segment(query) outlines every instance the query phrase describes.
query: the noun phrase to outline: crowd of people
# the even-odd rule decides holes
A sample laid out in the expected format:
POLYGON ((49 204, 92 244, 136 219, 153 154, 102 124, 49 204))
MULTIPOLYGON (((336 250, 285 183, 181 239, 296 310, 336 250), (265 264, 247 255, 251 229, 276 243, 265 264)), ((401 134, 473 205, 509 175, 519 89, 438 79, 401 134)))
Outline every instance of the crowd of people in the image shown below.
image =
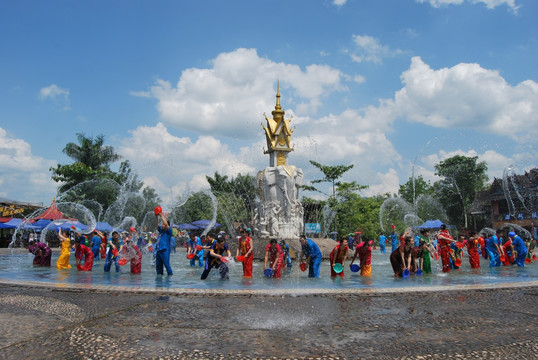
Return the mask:
MULTIPOLYGON (((444 225, 434 234, 427 228, 415 234, 409 232, 398 236, 393 229, 388 237, 381 233, 378 242, 380 254, 386 253, 386 241, 390 238, 392 249, 389 256, 395 278, 432 273, 432 262, 441 260, 441 271, 447 273, 462 266, 462 257, 466 249, 470 268, 480 268, 480 256, 489 260, 489 267, 517 265, 522 267, 536 259, 535 251, 536 238, 526 242, 512 230, 499 231, 487 238, 473 232, 459 234, 455 240, 444 225)), ((98 230, 94 230, 91 238, 82 234, 80 229, 71 229, 75 239, 74 246, 67 231, 58 230, 61 251, 55 266, 59 269, 70 269, 70 256, 73 251, 78 271, 92 271, 94 262, 104 258, 104 271, 109 272, 113 264, 116 272, 120 272, 120 267, 130 262, 130 272, 136 274, 141 272, 143 254, 151 254, 151 260, 158 275, 164 275, 164 269, 169 276, 174 275, 170 262, 170 254, 176 250, 177 229, 173 229, 162 212, 155 213, 155 226, 158 231, 148 238, 138 235, 133 227, 127 232, 112 231, 110 237, 98 230)), ((200 280, 206 280, 212 269, 217 269, 222 279, 229 279, 229 265, 233 260, 242 263, 243 278, 253 278, 254 245, 249 230, 240 228, 234 258, 228 246, 229 235, 222 231, 215 235, 209 233, 201 237, 189 232, 185 244, 187 258, 191 267, 203 268, 200 280)), ((360 276, 372 276, 372 252, 376 247, 373 240, 362 239, 360 231, 338 240, 329 255, 331 278, 344 277, 347 260, 352 272, 360 272, 360 276)), ((272 238, 266 245, 263 266, 266 277, 280 278, 285 269, 290 270, 293 265, 289 246, 285 241, 272 238)), ((322 253, 317 243, 303 235, 299 239, 301 250, 297 258, 301 271, 308 271, 308 277, 319 278, 322 259, 322 253)), ((35 255, 33 264, 37 266, 51 266, 52 251, 45 243, 32 241, 27 249, 35 255)))
MULTIPOLYGON (((463 233, 458 235, 456 239, 449 232, 446 225, 442 224, 438 232, 432 235, 429 229, 424 229, 414 236, 409 233, 404 233, 398 238, 394 231, 389 235, 392 241, 392 251, 390 255, 390 260, 395 277, 403 277, 412 274, 432 273, 432 259, 441 260, 441 272, 448 273, 462 266, 464 251, 466 249, 470 268, 480 268, 480 256, 489 260, 489 267, 507 266, 516 265, 520 267, 537 260, 534 251, 537 242, 535 238, 531 238, 526 242, 511 229, 505 230, 500 229, 487 238, 475 232, 463 233)), ((386 235, 380 233, 380 251, 385 252, 386 235)))

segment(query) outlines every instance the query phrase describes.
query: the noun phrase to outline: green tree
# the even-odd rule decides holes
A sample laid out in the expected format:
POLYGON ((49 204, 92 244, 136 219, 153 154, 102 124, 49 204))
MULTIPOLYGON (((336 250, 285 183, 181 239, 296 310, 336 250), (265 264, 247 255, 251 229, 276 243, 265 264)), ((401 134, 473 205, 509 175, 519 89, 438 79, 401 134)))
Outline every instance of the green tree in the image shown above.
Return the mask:
POLYGON ((376 239, 381 230, 379 218, 379 211, 381 206, 386 198, 383 196, 379 196, 364 198, 354 194, 346 201, 339 204, 338 213, 338 227, 340 230, 340 236, 357 231, 362 231, 362 237, 366 239, 376 239))
POLYGON ((54 181, 63 183, 58 190, 60 193, 84 181, 94 179, 98 177, 105 178, 110 178, 114 176, 110 170, 110 164, 121 159, 121 156, 117 154, 112 146, 104 146, 104 142, 105 136, 101 134, 95 138, 85 136, 84 133, 77 133, 78 144, 72 142, 68 143, 62 151, 68 156, 75 161, 73 164, 61 165, 59 164, 55 167, 51 167, 52 177, 54 181))
POLYGON ((58 164, 56 168, 51 168, 53 180, 64 183, 57 189, 62 198, 62 201, 77 202, 89 207, 97 218, 99 213, 103 214, 117 200, 120 195, 124 196, 119 212, 126 216, 134 216, 140 224, 143 221, 145 214, 153 209, 160 201, 154 189, 147 187, 140 193, 144 183, 138 179, 138 175, 132 170, 129 160, 122 161, 117 173, 110 169, 111 164, 121 159, 112 146, 104 146, 104 135, 99 135, 95 138, 86 136, 82 133, 77 133, 78 144, 68 143, 62 151, 76 162, 71 164, 63 165, 58 164))
POLYGON ((213 178, 206 176, 212 192, 218 198, 218 222, 224 221, 226 223, 236 222, 249 223, 252 217, 258 195, 258 191, 255 178, 248 174, 243 176, 240 172, 237 176, 230 179, 225 175, 221 175, 216 171, 213 178))
POLYGON ((443 161, 435 165, 436 175, 444 178, 434 183, 434 188, 436 196, 445 207, 449 220, 456 225, 468 228, 468 223, 467 212, 471 204, 475 197, 476 192, 486 189, 488 182, 488 178, 486 172, 488 168, 486 162, 478 162, 478 156, 470 157, 457 155, 443 161))
POLYGON ((232 182, 228 181, 228 176, 226 175, 221 175, 217 172, 214 173, 214 178, 211 177, 206 175, 206 178, 210 186, 211 190, 214 194, 222 192, 233 192, 232 182))
POLYGON ((197 192, 191 194, 185 203, 181 206, 177 207, 172 210, 172 218, 179 222, 184 223, 190 223, 197 220, 206 219, 212 219, 213 213, 213 207, 211 199, 208 195, 203 192, 197 192))
POLYGON ((421 174, 419 176, 413 179, 411 176, 407 182, 407 183, 400 185, 398 195, 405 200, 410 204, 415 204, 417 198, 421 195, 432 195, 434 191, 432 186, 429 181, 424 180, 421 174))
MULTIPOLYGON (((339 211, 342 207, 342 203, 344 203, 355 196, 356 196, 355 192, 360 191, 367 188, 369 186, 360 185, 354 181, 349 183, 336 181, 342 177, 344 173, 353 168, 353 164, 347 166, 343 165, 327 166, 314 161, 310 159, 310 163, 319 169, 323 173, 324 177, 321 179, 315 180, 311 182, 313 184, 329 182, 332 186, 332 194, 329 195, 328 202, 331 209, 337 211, 334 221, 334 231, 336 231, 340 228, 338 226, 340 222, 339 217, 339 211)), ((301 189, 308 191, 316 191, 323 193, 315 187, 308 185, 304 185, 301 189)))
MULTIPOLYGON (((348 166, 341 165, 331 166, 323 165, 310 159, 310 163, 319 169, 323 173, 324 177, 321 179, 314 180, 310 183, 314 184, 327 182, 332 184, 332 196, 334 197, 336 193, 336 187, 340 184, 337 180, 342 177, 344 173, 351 169, 354 165, 352 164, 348 166)), ((311 186, 305 185, 302 189, 309 191, 317 191, 324 194, 326 194, 316 188, 311 186)))

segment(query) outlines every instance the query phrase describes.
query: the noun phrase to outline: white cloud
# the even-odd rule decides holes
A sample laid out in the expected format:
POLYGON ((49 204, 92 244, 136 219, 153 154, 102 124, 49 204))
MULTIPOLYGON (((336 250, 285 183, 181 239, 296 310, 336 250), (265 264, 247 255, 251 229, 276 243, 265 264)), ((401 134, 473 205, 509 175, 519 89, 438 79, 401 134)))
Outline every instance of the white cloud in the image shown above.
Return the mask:
POLYGON ((286 93, 288 102, 282 106, 290 106, 290 99, 297 98, 297 102, 302 104, 301 110, 307 113, 315 113, 320 103, 320 99, 335 91, 346 90, 342 83, 344 76, 341 72, 326 65, 309 65, 303 71, 299 66, 274 62, 268 59, 259 57, 255 49, 241 49, 227 53, 221 53, 212 61, 213 67, 208 69, 193 68, 184 70, 175 88, 167 81, 160 79, 150 89, 151 95, 158 100, 157 108, 163 122, 174 127, 206 134, 218 133, 227 137, 252 136, 259 132, 259 123, 263 118, 262 113, 274 110, 276 81, 280 79, 280 93, 286 93))
POLYGON ((55 162, 32 154, 31 147, 28 143, 21 139, 17 139, 9 134, 2 128, 0 128, 0 184, 2 184, 2 196, 12 199, 22 201, 38 202, 51 200, 57 188, 57 184, 52 181, 50 176, 49 168, 55 165, 55 162))
POLYGON ((366 80, 366 78, 362 75, 356 75, 353 77, 353 81, 358 84, 364 83, 366 80))
POLYGON ((70 110, 70 103, 69 99, 70 93, 69 89, 64 89, 52 83, 50 86, 40 89, 39 96, 40 100, 45 100, 49 99, 56 103, 57 105, 61 106, 63 110, 70 110))
POLYGON ((361 195, 368 196, 382 195, 386 193, 390 193, 397 194, 399 190, 400 181, 398 172, 395 169, 391 168, 385 173, 376 173, 369 183, 369 188, 363 191, 361 195))
POLYGON ((397 112, 411 121, 423 123, 430 126, 442 128, 470 128, 512 138, 521 141, 531 141, 538 136, 538 127, 530 124, 538 124, 538 84, 531 80, 526 80, 515 86, 510 86, 497 71, 485 69, 478 64, 461 63, 449 68, 435 70, 431 68, 418 57, 414 57, 408 70, 401 74, 401 79, 405 86, 395 94, 395 101, 394 106, 397 112))
POLYGON ((163 123, 159 123, 155 126, 140 126, 130 132, 132 136, 123 140, 118 150, 121 155, 130 160, 134 168, 145 184, 151 186, 161 195, 168 198, 180 195, 187 190, 197 191, 208 186, 204 175, 212 176, 217 170, 221 175, 235 176, 239 173, 253 173, 255 168, 242 161, 236 153, 230 150, 228 146, 212 136, 200 136, 195 142, 187 137, 177 137, 171 134, 163 123))
POLYGON ((346 4, 347 0, 333 0, 333 4, 337 6, 342 6, 346 4))
MULTIPOLYGON (((498 6, 506 4, 512 11, 517 12, 519 7, 516 3, 516 0, 466 0, 470 2, 474 4, 477 3, 481 3, 485 5, 489 9, 493 9, 498 6)), ((459 5, 464 4, 465 0, 415 0, 420 3, 425 2, 436 8, 443 6, 452 5, 459 5)))
POLYGON ((516 161, 516 159, 520 158, 522 154, 515 154, 512 158, 491 149, 485 150, 484 152, 480 153, 473 149, 465 151, 460 149, 452 151, 447 151, 441 150, 436 153, 426 155, 421 158, 423 166, 418 166, 415 170, 415 175, 423 175, 424 178, 432 182, 439 180, 439 177, 434 175, 434 166, 440 162, 457 155, 469 157, 478 157, 478 162, 486 162, 488 169, 486 173, 491 181, 495 178, 501 178, 505 168, 516 161))
MULTIPOLYGON (((159 100, 158 106, 163 122, 153 126, 138 127, 131 132, 131 137, 123 141, 119 153, 132 161, 135 169, 146 182, 166 197, 176 196, 187 189, 195 190, 206 187, 205 175, 213 176, 215 171, 228 176, 235 176, 239 173, 254 175, 268 165, 268 158, 262 151, 266 146, 261 124, 264 112, 270 115, 275 103, 274 79, 280 77, 281 102, 286 111, 287 118, 293 115, 292 126, 297 127, 291 138, 296 150, 289 155, 290 164, 301 167, 309 180, 320 178, 321 173, 308 162, 314 160, 327 165, 355 165, 343 176, 343 181, 356 181, 371 187, 361 194, 374 195, 378 193, 397 192, 399 184, 405 182, 411 174, 412 164, 402 158, 387 137, 394 130, 393 123, 398 119, 423 123, 430 127, 471 129, 503 135, 518 136, 521 143, 524 139, 520 136, 537 131, 529 128, 529 123, 536 123, 535 82, 527 81, 512 87, 495 71, 485 69, 476 64, 460 64, 448 69, 433 70, 419 58, 413 58, 409 69, 401 74, 403 87, 396 92, 393 99, 380 99, 378 104, 358 109, 348 108, 339 113, 331 113, 317 117, 307 113, 310 108, 323 107, 326 93, 344 89, 341 82, 354 79, 332 68, 315 65, 309 66, 303 71, 294 65, 278 63, 259 57, 254 50, 240 49, 233 52, 221 54, 214 60, 211 69, 188 69, 183 72, 176 87, 160 79, 151 90, 151 95, 159 100), (508 127, 499 119, 514 113, 525 114, 530 121, 525 125, 513 121, 508 127), (172 126, 200 133, 191 137, 178 137, 171 134, 172 126), (216 137, 225 134, 233 140, 216 137)), ((489 175, 498 173, 511 159, 490 149, 448 151, 422 155, 420 164, 415 164, 415 174, 424 176, 425 180, 436 181, 433 166, 440 161, 456 154, 479 157, 487 162, 490 169, 489 175)), ((417 153, 425 153, 417 146, 417 153)))
POLYGON ((393 50, 388 46, 381 44, 379 40, 375 38, 368 35, 353 35, 352 37, 353 41, 356 46, 356 49, 351 51, 351 56, 352 60, 359 63, 364 62, 382 63, 383 58, 392 57, 399 54, 403 53, 402 50, 398 49, 393 50))

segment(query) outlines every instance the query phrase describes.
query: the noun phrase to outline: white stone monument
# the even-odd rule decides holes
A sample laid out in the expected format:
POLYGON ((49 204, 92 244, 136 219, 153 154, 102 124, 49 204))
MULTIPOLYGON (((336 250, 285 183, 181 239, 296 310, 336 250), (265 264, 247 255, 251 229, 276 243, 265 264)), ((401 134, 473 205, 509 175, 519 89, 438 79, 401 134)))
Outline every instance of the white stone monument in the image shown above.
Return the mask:
POLYGON ((262 125, 265 131, 268 149, 263 152, 270 155, 270 166, 257 173, 257 184, 260 191, 261 202, 255 212, 254 223, 259 236, 281 239, 297 239, 303 232, 303 209, 299 199, 299 189, 303 182, 303 170, 288 164, 288 154, 294 150, 290 142, 293 131, 290 127, 291 119, 284 119, 285 112, 280 106, 280 95, 278 86, 276 97, 276 106, 272 112, 273 118, 268 118, 265 114, 266 126, 262 125))

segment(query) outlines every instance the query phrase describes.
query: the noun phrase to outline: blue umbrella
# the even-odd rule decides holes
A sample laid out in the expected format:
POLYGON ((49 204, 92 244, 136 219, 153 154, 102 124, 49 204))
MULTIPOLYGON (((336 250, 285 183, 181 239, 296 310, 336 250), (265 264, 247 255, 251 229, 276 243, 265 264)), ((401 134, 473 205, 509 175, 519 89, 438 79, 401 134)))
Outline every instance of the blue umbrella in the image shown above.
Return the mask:
POLYGON ((97 222, 95 229, 100 231, 107 232, 107 233, 112 231, 113 229, 113 227, 109 224, 106 222, 97 222))
POLYGON ((187 224, 181 224, 177 226, 179 229, 184 230, 196 230, 201 228, 195 225, 189 224, 185 223, 187 224))
MULTIPOLYGON (((200 228, 206 228, 212 222, 209 220, 205 220, 198 220, 191 223, 191 224, 196 226, 200 228)), ((215 223, 212 228, 216 228, 221 226, 221 224, 215 222, 215 223)))

